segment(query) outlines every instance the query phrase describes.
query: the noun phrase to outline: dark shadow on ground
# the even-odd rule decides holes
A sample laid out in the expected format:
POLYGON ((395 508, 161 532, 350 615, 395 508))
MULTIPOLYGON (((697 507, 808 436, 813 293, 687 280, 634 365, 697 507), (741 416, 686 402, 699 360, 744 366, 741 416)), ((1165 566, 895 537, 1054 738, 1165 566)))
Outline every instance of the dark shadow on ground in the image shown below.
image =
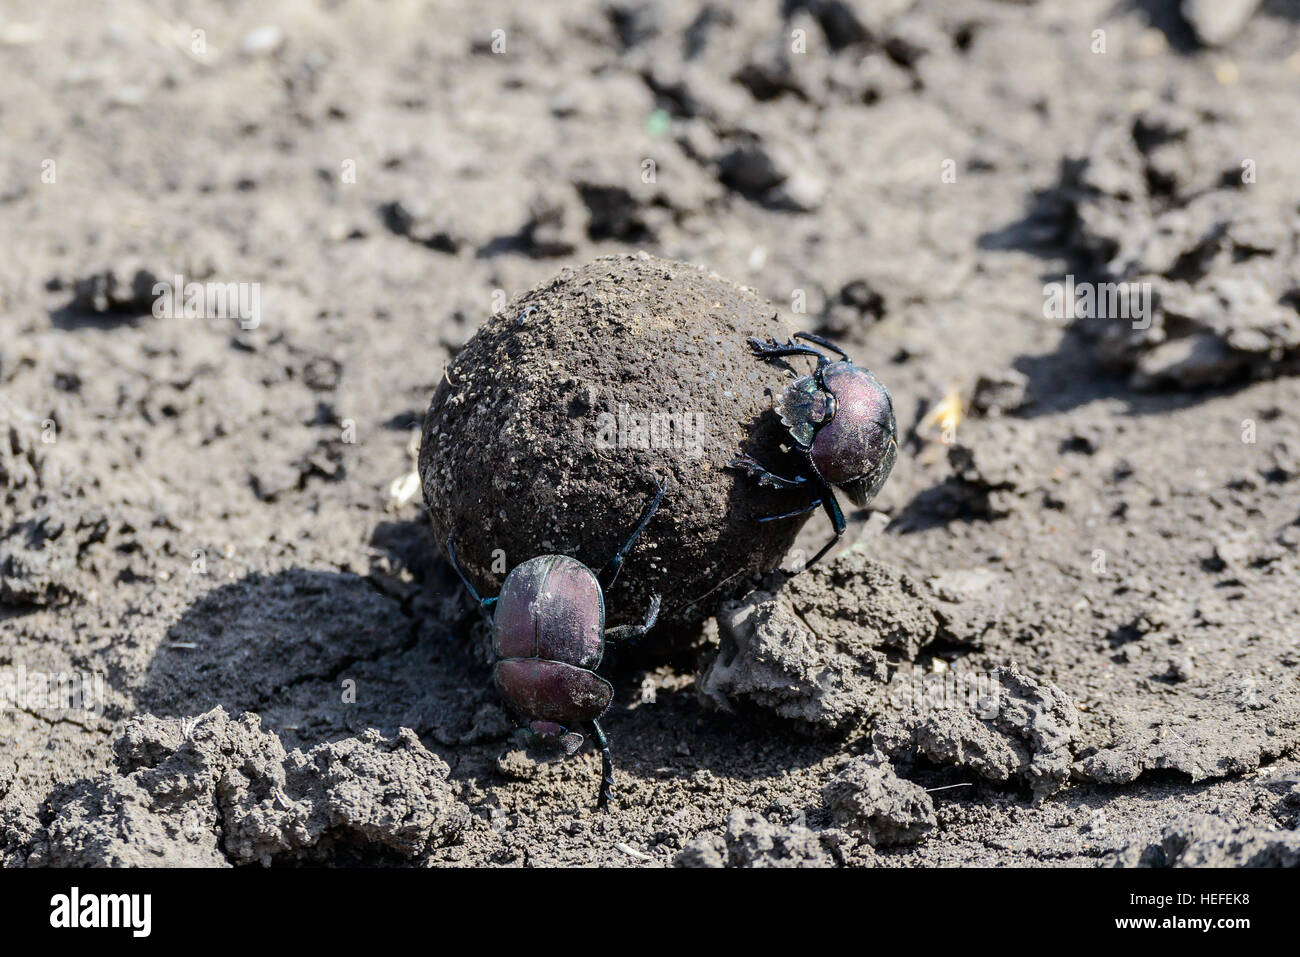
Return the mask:
POLYGON ((976 241, 977 248, 988 251, 1001 251, 1016 250, 1030 253, 1046 260, 1066 261, 1066 272, 1085 272, 1091 268, 1091 264, 1072 254, 1068 241, 1075 227, 1075 215, 1072 207, 1059 189, 1049 188, 1036 191, 1031 195, 1024 214, 1019 218, 1001 227, 981 234, 976 241))
POLYGON ((1032 418, 1068 412, 1079 406, 1103 399, 1121 399, 1125 406, 1123 414, 1131 416, 1158 415, 1195 406, 1219 397, 1230 395, 1252 384, 1249 378, 1215 388, 1179 389, 1175 387, 1141 392, 1129 386, 1125 373, 1099 365, 1086 335, 1075 328, 1067 328, 1053 353, 1021 356, 1012 365, 1029 378, 1029 389, 1035 401, 1015 413, 1021 418, 1032 418))
POLYGON ((70 305, 51 311, 49 315, 51 324, 55 329, 73 332, 85 329, 112 329, 124 326, 135 327, 153 320, 153 317, 148 307, 116 310, 102 312, 74 307, 70 305))
POLYGON ((886 533, 902 535, 911 534, 949 525, 955 522, 971 522, 988 520, 968 505, 963 504, 963 499, 969 497, 955 479, 946 479, 938 484, 917 493, 891 520, 885 529, 886 533))
POLYGON ((431 547, 421 559, 416 546, 421 540, 420 523, 384 523, 375 530, 377 557, 369 575, 293 568, 273 575, 254 574, 214 589, 193 604, 169 630, 149 667, 139 701, 142 708, 161 715, 185 716, 203 713, 219 705, 231 712, 256 711, 266 727, 281 735, 286 747, 306 747, 352 735, 372 726, 390 735, 403 726, 413 728, 435 751, 508 730, 490 687, 490 673, 483 655, 458 627, 458 597, 449 570, 439 570, 423 581, 413 578, 406 557, 422 565, 440 563, 431 547))
POLYGON ((1194 32, 1180 13, 1180 0, 1125 0, 1117 6, 1115 13, 1138 10, 1152 28, 1159 30, 1164 34, 1172 50, 1183 56, 1193 55, 1203 50, 1194 32))
MULTIPOLYGON (((1118 398, 1125 403, 1125 415, 1163 414, 1232 393, 1252 383, 1248 377, 1216 388, 1139 391, 1129 386, 1128 370, 1100 363, 1094 343, 1100 322, 1128 322, 1128 319, 1076 319, 1065 327, 1055 349, 1049 353, 1019 356, 1011 365, 1029 378, 1028 390, 1034 401, 1011 414, 1025 419, 1060 414, 1095 401, 1118 398)), ((1041 258, 1051 265, 1039 276, 1044 283, 1063 282, 1072 275, 1077 283, 1106 281, 1097 263, 1070 247, 1069 238, 1074 228, 1074 212, 1059 189, 1051 188, 1034 193, 1022 217, 980 236, 979 248, 994 251, 1021 251, 1041 258)), ((1062 181, 1068 181, 1068 175, 1062 172, 1062 181)))
POLYGON ((1300 21, 1300 0, 1264 0, 1259 9, 1258 14, 1266 15, 1293 21, 1300 21))
MULTIPOLYGON (((164 716, 192 716, 222 705, 231 714, 251 711, 292 750, 349 737, 373 727, 388 735, 409 726, 452 767, 453 778, 476 777, 482 787, 507 783, 496 767, 498 756, 512 746, 514 724, 493 687, 488 627, 460 592, 459 583, 435 546, 426 520, 380 523, 371 538, 376 550, 369 575, 295 568, 271 575, 254 574, 218 587, 195 602, 169 630, 148 669, 139 708, 164 716)), ((601 670, 615 683, 615 700, 603 722, 629 773, 660 777, 664 747, 677 776, 687 777, 706 766, 754 776, 817 761, 841 745, 834 742, 816 742, 782 724, 706 713, 689 685, 643 704, 639 690, 651 670, 665 667, 690 676, 702 648, 698 627, 670 642, 664 634, 609 658, 601 670)))

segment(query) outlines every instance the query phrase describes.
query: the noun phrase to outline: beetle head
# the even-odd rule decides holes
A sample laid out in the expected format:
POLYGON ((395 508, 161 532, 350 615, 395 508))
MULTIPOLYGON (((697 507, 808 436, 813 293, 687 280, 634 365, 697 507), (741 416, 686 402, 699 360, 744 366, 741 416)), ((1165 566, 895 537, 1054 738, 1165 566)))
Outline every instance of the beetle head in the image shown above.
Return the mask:
POLYGON ((807 375, 799 378, 788 386, 776 400, 775 410, 792 437, 803 449, 809 447, 818 428, 833 417, 835 409, 835 396, 822 386, 817 375, 807 375))
POLYGON ((526 727, 518 729, 516 737, 530 758, 539 763, 547 763, 563 760, 573 754, 582 746, 584 739, 583 735, 568 730, 557 723, 545 721, 533 721, 526 727))

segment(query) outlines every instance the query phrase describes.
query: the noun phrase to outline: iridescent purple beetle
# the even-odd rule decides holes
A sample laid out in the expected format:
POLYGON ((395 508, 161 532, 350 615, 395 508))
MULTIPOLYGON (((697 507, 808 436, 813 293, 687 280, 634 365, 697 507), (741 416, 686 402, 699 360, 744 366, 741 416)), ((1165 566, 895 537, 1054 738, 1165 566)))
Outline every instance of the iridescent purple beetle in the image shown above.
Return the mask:
POLYGON ((606 629, 604 594, 614 583, 628 553, 657 510, 667 487, 657 482, 657 493, 642 513, 631 535, 598 575, 581 562, 567 555, 542 555, 523 562, 508 573, 499 596, 481 599, 461 568, 454 549, 454 530, 445 543, 450 561, 471 596, 484 610, 495 607, 492 623, 493 647, 498 660, 494 668, 494 679, 505 702, 522 721, 524 737, 558 748, 567 756, 579 750, 585 738, 571 728, 589 726, 602 754, 602 778, 596 807, 606 809, 614 783, 612 757, 607 739, 598 721, 612 702, 613 686, 596 673, 604 655, 606 641, 633 641, 653 628, 661 605, 659 595, 653 596, 643 623, 606 629))
POLYGON ((795 374, 782 357, 797 355, 815 356, 818 365, 811 375, 797 377, 778 398, 774 407, 801 452, 807 471, 792 478, 778 477, 748 455, 738 455, 729 466, 746 471, 768 487, 805 490, 811 498, 809 505, 782 515, 763 517, 759 521, 773 521, 800 515, 822 506, 833 524, 834 536, 803 568, 810 567, 834 546, 847 526, 832 487, 839 486, 856 506, 863 507, 878 493, 891 471, 897 456, 896 426, 889 391, 868 369, 857 367, 841 349, 819 336, 801 332, 794 337, 818 344, 841 356, 841 361, 832 361, 818 349, 791 341, 748 340, 756 357, 776 361, 795 374))

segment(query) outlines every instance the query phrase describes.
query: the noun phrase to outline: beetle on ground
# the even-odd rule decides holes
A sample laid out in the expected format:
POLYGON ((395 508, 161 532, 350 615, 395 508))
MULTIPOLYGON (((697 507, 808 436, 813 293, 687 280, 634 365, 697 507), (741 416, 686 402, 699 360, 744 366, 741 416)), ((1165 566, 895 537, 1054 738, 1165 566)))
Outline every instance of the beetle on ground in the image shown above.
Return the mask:
POLYGON ((598 575, 578 560, 566 555, 541 555, 525 561, 509 571, 499 596, 481 599, 463 571, 456 556, 453 531, 446 543, 448 557, 469 593, 483 610, 495 608, 492 624, 493 649, 498 659, 493 674, 502 697, 524 724, 524 734, 558 746, 566 755, 576 752, 585 739, 573 727, 589 727, 602 754, 602 778, 596 807, 606 809, 614 783, 611 750, 598 720, 610 706, 613 686, 597 673, 608 641, 633 641, 655 626, 661 598, 654 594, 642 623, 605 629, 605 592, 612 586, 630 550, 659 507, 667 485, 656 481, 657 491, 624 544, 598 575))

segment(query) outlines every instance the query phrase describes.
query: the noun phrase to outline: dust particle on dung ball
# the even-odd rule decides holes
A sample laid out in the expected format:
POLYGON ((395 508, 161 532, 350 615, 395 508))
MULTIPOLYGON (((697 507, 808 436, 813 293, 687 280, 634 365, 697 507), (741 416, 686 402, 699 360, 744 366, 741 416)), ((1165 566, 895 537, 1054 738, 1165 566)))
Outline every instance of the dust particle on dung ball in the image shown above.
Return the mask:
POLYGON ((654 493, 656 479, 668 482, 664 502, 633 550, 606 602, 609 623, 640 621, 654 592, 662 596, 662 621, 680 623, 702 620, 744 585, 749 575, 777 568, 805 517, 759 524, 757 518, 789 511, 804 503, 799 494, 764 488, 726 465, 741 450, 778 469, 792 466, 771 398, 789 381, 783 369, 753 357, 747 337, 786 339, 792 332, 769 301, 700 267, 641 255, 601 258, 526 292, 484 325, 449 365, 425 419, 419 466, 424 494, 440 544, 454 529, 458 557, 481 595, 495 595, 510 568, 541 553, 568 553, 597 571, 614 555, 654 493))

